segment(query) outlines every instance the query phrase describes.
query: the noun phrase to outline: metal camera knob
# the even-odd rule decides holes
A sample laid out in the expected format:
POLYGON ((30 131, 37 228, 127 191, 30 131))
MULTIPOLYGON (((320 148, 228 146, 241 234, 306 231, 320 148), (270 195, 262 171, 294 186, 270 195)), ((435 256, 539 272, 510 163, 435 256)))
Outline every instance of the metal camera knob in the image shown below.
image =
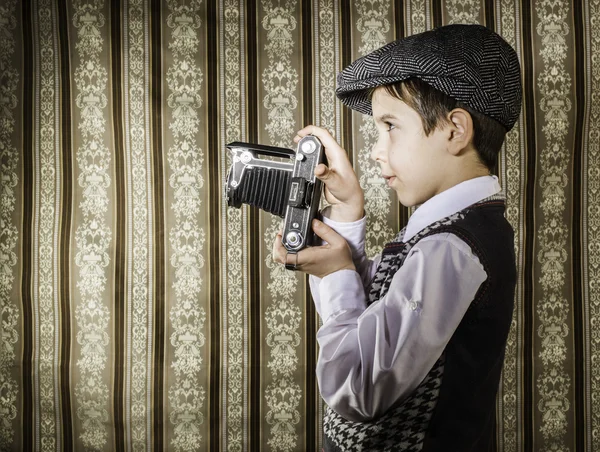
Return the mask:
POLYGON ((303 143, 301 147, 302 152, 309 154, 313 153, 316 149, 317 148, 316 144, 312 141, 307 141, 303 143))
POLYGON ((299 246, 302 242, 302 235, 299 233, 295 231, 290 231, 286 236, 286 240, 289 245, 294 248, 299 246))

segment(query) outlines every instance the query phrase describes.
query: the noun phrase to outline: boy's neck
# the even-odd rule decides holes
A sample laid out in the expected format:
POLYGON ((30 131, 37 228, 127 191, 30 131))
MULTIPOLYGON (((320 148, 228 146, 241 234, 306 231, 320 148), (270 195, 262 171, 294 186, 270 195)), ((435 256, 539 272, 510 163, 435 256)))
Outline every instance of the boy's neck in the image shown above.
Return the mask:
POLYGON ((436 194, 438 194, 451 188, 465 181, 484 176, 491 176, 489 169, 478 163, 471 165, 461 165, 452 170, 447 172, 447 176, 439 186, 439 188, 436 194))

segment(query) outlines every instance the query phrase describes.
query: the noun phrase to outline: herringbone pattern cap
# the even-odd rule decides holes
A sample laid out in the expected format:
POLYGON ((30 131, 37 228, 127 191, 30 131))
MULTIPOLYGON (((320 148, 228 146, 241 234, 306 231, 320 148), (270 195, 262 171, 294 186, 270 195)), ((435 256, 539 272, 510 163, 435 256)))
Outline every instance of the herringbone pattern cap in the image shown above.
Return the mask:
POLYGON ((368 93, 368 89, 416 77, 421 79, 444 93, 476 110, 497 120, 510 131, 520 114, 522 93, 520 66, 516 52, 501 36, 483 26, 456 24, 442 27, 392 42, 355 61, 338 74, 336 94, 345 105, 362 113, 372 115, 371 102, 368 93))

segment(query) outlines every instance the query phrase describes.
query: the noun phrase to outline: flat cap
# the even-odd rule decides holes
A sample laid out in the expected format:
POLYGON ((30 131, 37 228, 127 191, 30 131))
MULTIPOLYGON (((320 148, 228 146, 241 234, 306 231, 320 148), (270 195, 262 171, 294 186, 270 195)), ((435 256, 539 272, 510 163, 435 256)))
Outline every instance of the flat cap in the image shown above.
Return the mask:
POLYGON ((414 77, 418 78, 449 96, 479 112, 495 119, 510 130, 520 114, 522 94, 520 67, 516 52, 501 36, 481 25, 454 24, 441 27, 392 42, 355 61, 338 74, 336 94, 345 105, 362 113, 372 115, 371 102, 367 89, 398 82, 414 77))

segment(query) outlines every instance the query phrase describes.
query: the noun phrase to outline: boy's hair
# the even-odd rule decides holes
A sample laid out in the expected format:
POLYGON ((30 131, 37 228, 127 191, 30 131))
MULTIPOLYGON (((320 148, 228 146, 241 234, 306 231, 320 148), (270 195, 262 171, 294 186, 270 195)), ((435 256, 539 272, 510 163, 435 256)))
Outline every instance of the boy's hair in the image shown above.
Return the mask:
POLYGON ((470 114, 473 122, 473 145, 476 150, 482 164, 492 172, 495 168, 498 155, 500 151, 507 131, 505 127, 497 121, 483 114, 456 100, 418 78, 412 78, 383 86, 389 95, 404 102, 418 113, 421 118, 425 135, 429 136, 441 123, 447 122, 446 115, 455 108, 462 108, 470 114))

